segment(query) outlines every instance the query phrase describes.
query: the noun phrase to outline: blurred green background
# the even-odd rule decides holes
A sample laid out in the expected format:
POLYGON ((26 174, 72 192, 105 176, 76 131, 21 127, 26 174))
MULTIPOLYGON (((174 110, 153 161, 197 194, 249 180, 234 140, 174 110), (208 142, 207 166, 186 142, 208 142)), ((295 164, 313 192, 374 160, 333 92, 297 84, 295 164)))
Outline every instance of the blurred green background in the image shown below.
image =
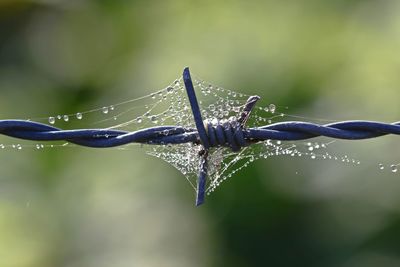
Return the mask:
MULTIPOLYGON (((169 266, 400 266, 400 175, 378 169, 378 163, 390 164, 400 162, 398 136, 360 142, 336 142, 337 151, 362 160, 360 167, 329 161, 315 161, 298 158, 278 158, 259 161, 228 181, 199 208, 194 207, 193 193, 182 175, 171 166, 138 150, 98 150, 83 148, 50 149, 45 151, 5 149, 0 151, 0 267, 169 266)), ((333 119, 361 119, 395 121, 400 119, 400 1, 337 0, 257 1, 219 1, 35 0, 0 0, 0 118, 23 118, 75 112, 118 102, 163 88, 181 74, 183 67, 190 66, 193 72, 208 81, 239 91, 262 96, 264 105, 271 102, 290 107, 290 113, 333 119)), ((13 144, 12 138, 0 137, 0 143, 13 144)))

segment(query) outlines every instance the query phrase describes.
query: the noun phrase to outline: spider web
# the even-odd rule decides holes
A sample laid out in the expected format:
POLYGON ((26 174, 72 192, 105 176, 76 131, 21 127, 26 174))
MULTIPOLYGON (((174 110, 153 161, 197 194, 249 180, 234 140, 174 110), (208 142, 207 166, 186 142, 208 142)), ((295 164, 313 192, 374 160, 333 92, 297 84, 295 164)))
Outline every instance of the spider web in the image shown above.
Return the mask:
MULTIPOLYGON (((93 128, 116 129, 134 131, 153 126, 173 126, 189 128, 195 128, 193 117, 182 78, 178 78, 165 88, 144 96, 115 104, 85 111, 70 114, 56 115, 44 118, 34 118, 29 120, 46 122, 64 129, 72 122, 75 129, 80 125, 84 128, 93 128)), ((215 147, 210 149, 208 159, 208 175, 207 194, 211 193, 222 183, 257 160, 280 156, 291 157, 304 157, 312 159, 324 159, 359 165, 360 161, 344 155, 334 155, 329 153, 328 148, 336 141, 320 142, 297 142, 267 140, 250 145, 237 152, 232 152, 230 148, 222 147, 215 147)), ((203 120, 223 120, 233 116, 238 118, 249 96, 245 94, 211 84, 199 78, 194 77, 193 82, 201 110, 203 120)), ((175 145, 144 145, 148 154, 166 161, 182 173, 195 191, 197 176, 198 177, 201 146, 191 143, 175 145)), ((306 119, 310 118, 287 114, 287 107, 281 107, 274 104, 256 107, 252 113, 246 127, 258 127, 289 118, 306 119)), ((20 150, 24 147, 33 147, 37 149, 42 149, 56 147, 70 147, 75 145, 63 142, 53 142, 49 145, 41 143, 23 146, 19 144, 5 145, 0 143, 0 149, 9 148, 20 150)), ((398 163, 388 166, 393 172, 397 172, 398 163)), ((139 144, 130 144, 117 149, 126 149, 139 144)), ((380 170, 386 167, 379 165, 380 170)))

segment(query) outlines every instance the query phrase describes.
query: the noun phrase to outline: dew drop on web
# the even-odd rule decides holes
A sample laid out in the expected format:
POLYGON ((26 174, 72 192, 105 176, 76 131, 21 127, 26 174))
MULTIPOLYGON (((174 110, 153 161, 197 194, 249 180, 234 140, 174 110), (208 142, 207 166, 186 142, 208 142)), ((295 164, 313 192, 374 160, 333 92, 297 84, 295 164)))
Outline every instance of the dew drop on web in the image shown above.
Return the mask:
POLYGON ((55 117, 49 117, 48 120, 49 123, 51 124, 55 124, 55 117))
POLYGON ((276 109, 276 106, 274 104, 270 104, 268 108, 271 113, 275 113, 276 109))
POLYGON ((158 120, 157 116, 153 115, 154 116, 150 116, 150 121, 155 124, 159 121, 158 120))
POLYGON ((391 167, 390 166, 392 172, 395 173, 398 171, 398 166, 394 164, 392 164, 391 167))

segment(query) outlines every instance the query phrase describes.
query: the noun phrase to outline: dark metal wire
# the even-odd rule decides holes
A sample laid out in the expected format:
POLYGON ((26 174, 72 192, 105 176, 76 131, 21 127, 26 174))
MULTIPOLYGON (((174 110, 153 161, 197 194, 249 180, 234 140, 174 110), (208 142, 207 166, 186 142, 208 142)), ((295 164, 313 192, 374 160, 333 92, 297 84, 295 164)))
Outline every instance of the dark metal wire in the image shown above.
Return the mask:
POLYGON ((184 68, 183 78, 195 122, 196 128, 187 128, 179 126, 161 126, 148 128, 133 132, 109 129, 88 129, 64 130, 41 123, 24 120, 0 120, 0 134, 20 139, 40 141, 51 141, 64 140, 82 146, 98 148, 114 147, 131 143, 154 144, 154 145, 192 143, 202 145, 203 150, 200 154, 199 173, 197 188, 196 205, 200 205, 204 202, 208 163, 207 160, 209 148, 217 146, 228 146, 234 151, 238 151, 242 147, 261 141, 270 140, 302 140, 322 136, 338 139, 358 140, 378 137, 389 134, 400 135, 400 122, 388 123, 369 121, 348 121, 338 122, 322 125, 306 122, 295 121, 281 122, 255 128, 247 128, 245 125, 255 104, 259 99, 258 95, 250 97, 243 109, 241 116, 235 120, 215 122, 203 121, 188 68, 184 68))

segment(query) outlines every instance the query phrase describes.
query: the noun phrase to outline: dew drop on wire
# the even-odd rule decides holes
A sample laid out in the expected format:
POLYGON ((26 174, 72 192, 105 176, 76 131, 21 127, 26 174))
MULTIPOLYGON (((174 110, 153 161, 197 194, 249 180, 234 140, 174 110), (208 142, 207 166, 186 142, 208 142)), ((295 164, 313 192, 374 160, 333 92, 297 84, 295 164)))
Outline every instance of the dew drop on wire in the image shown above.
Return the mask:
POLYGON ((82 113, 76 113, 76 118, 79 120, 81 120, 83 116, 82 113))
POLYGON ((69 121, 69 116, 68 115, 64 115, 63 118, 64 121, 67 122, 69 121))
POLYGON ((378 165, 380 170, 383 170, 384 169, 384 165, 381 163, 378 165))
POLYGON ((269 112, 269 108, 268 107, 264 107, 264 111, 267 112, 269 112))
POLYGON ((50 117, 49 116, 48 121, 50 124, 54 124, 55 122, 55 117, 50 117))
POLYGON ((60 120, 61 120, 62 116, 61 115, 57 115, 57 119, 60 120))
POLYGON ((138 124, 142 123, 143 119, 141 117, 137 117, 139 118, 136 118, 136 123, 140 123, 138 124))
POLYGON ((109 108, 107 107, 103 107, 102 110, 103 115, 104 114, 108 114, 109 110, 109 108))
POLYGON ((392 164, 391 166, 391 170, 394 174, 395 173, 398 171, 398 166, 394 164, 392 164))

